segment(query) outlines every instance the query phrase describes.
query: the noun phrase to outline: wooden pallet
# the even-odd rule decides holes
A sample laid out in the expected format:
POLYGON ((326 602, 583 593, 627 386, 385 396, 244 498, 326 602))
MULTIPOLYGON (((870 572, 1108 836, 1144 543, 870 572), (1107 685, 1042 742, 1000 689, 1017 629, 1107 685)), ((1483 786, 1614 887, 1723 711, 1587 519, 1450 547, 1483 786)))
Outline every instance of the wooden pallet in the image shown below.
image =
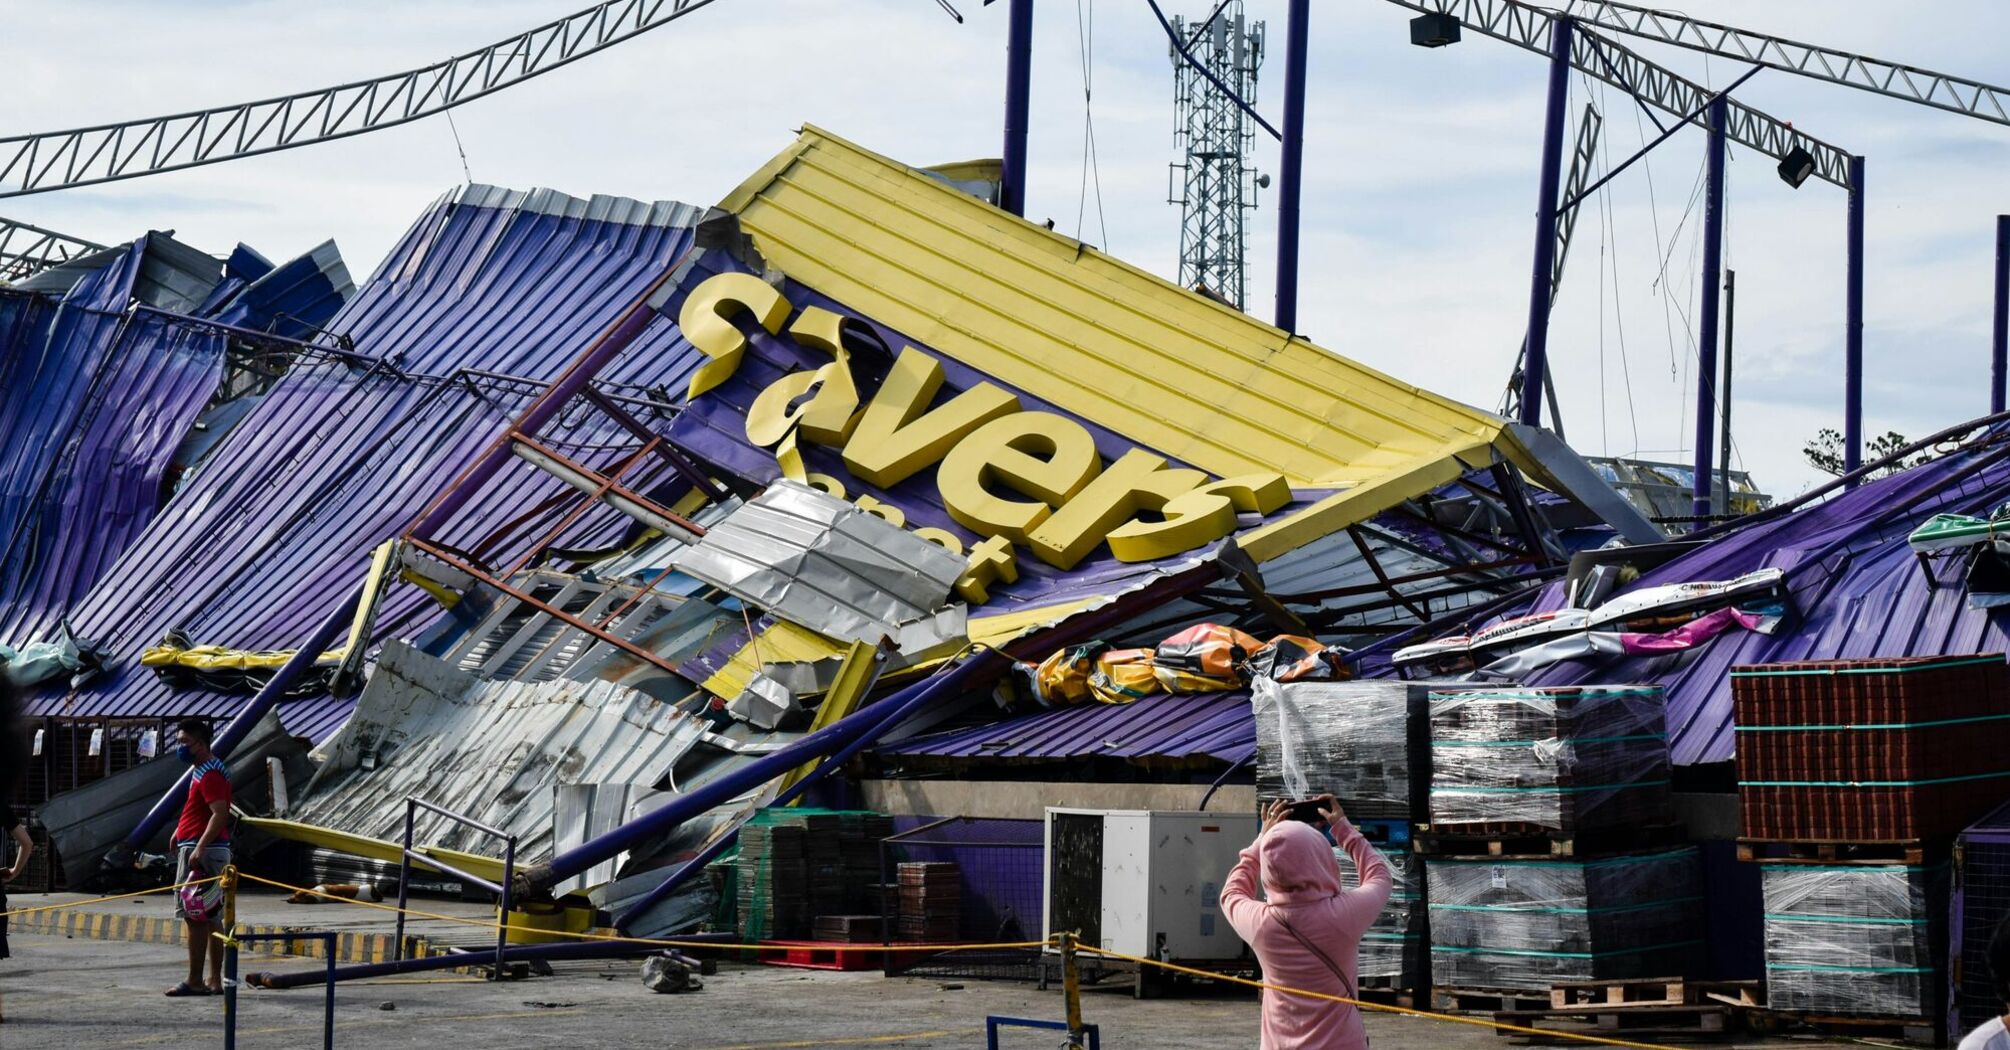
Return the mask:
POLYGON ((1721 1004, 1651 1003, 1606 1003, 1545 1009, 1496 1011, 1493 1016, 1496 1022, 1557 1033, 1555 1040, 1527 1032, 1500 1031, 1501 1035, 1517 1042, 1536 1043, 1570 1041, 1570 1035, 1598 1034, 1631 1038, 1718 1040, 1730 1037, 1735 1030, 1732 1007, 1721 1004))
POLYGON ((883 968, 882 952, 868 951, 844 951, 827 942, 764 940, 760 944, 780 949, 775 951, 761 951, 759 961, 767 965, 833 971, 863 971, 883 968))
POLYGON ((1854 841, 1811 839, 1783 840, 1741 837, 1737 841, 1737 856, 1740 861, 1785 864, 1832 865, 1843 864, 1897 864, 1918 865, 1925 862, 1932 849, 1927 842, 1918 839, 1854 841))
POLYGON ((1682 977, 1560 982, 1551 987, 1549 1008, 1556 1010, 1593 1005, 1683 1005, 1693 1003, 1687 993, 1687 983, 1682 977))
POLYGON ((1428 988, 1418 988, 1404 984, 1403 979, 1396 976, 1370 976, 1358 978, 1357 995, 1362 1001, 1414 1009, 1430 1007, 1428 988))
POLYGON ((1482 824, 1417 825, 1413 849, 1421 855, 1450 856, 1482 856, 1508 858, 1544 858, 1586 856, 1670 847, 1683 844, 1687 839, 1682 827, 1674 824, 1581 831, 1564 835, 1524 822, 1490 822, 1482 824))
POLYGON ((1823 1034, 1855 1038, 1884 1038, 1930 1046, 1945 1045, 1945 1033, 1941 1023, 1931 1018, 1869 1017, 1843 1016, 1813 1012, 1776 1010, 1760 1008, 1742 1011, 1744 1022, 1756 1034, 1774 1034, 1803 1026, 1823 1034))
POLYGON ((1433 1009, 1442 1012, 1475 1013, 1545 1009, 1548 1004, 1548 992, 1522 989, 1435 987, 1431 991, 1430 1000, 1433 1009))

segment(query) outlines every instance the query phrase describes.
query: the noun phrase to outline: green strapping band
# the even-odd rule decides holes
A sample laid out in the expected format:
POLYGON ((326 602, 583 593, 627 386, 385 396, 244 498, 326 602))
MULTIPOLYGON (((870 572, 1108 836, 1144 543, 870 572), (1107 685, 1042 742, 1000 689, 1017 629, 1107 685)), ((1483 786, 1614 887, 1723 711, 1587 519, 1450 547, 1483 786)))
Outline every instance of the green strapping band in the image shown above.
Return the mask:
MULTIPOLYGON (((1451 786, 1441 787, 1435 785, 1430 789, 1434 793, 1478 794, 1540 792, 1571 794, 1592 791, 1611 791, 1667 785, 1669 781, 1664 779, 1626 783, 1574 786, 1549 786, 1455 787, 1451 786)), ((1501 837, 1520 837, 1516 836, 1496 836, 1501 837)))
POLYGON ((2010 713, 1916 722, 1852 724, 1793 724, 1750 726, 1737 726, 1734 731, 1739 733, 1754 732, 1833 730, 1895 730, 1924 728, 2005 720, 2010 720, 2010 713))
MULTIPOLYGON (((1504 747, 1519 747, 1551 742, 1548 740, 1507 740, 1503 741, 1434 741, 1432 747, 1475 748, 1504 747)), ((1587 737, 1566 739, 1550 738, 1559 742, 1572 744, 1613 743, 1666 739, 1665 732, 1611 737, 1587 737)))
POLYGON ((1698 945, 1704 942, 1700 939, 1695 939, 1614 951, 1594 952, 1569 952, 1471 947, 1460 947, 1432 945, 1432 953, 1478 954, 1591 959, 1604 958, 1698 945))
POLYGON ((1767 964, 1765 969, 1795 972, 1834 972, 1857 973, 1933 973, 1932 968, 1908 967, 1851 967, 1847 966, 1767 964))
POLYGON ((1766 914, 1762 917, 1768 921, 1831 923, 1853 925, 1925 925, 1931 920, 1925 919, 1879 918, 1866 917, 1858 918, 1843 916, 1825 916, 1782 914, 1766 914))
POLYGON ((2002 656, 1980 656, 1934 663, 1900 667, 1787 670, 1769 671, 1732 671, 1729 676, 1738 678, 1813 676, 1824 677, 1847 674, 1881 674, 1904 673, 1986 664, 2001 664, 2005 662, 2002 656))
POLYGON ((2010 771, 1997 772, 1950 777, 1912 780, 1860 781, 1738 781, 1740 787, 1907 787, 1992 779, 2010 776, 2010 771))
POLYGON ((1424 857, 1434 865, 1486 865, 1490 867, 1575 867, 1580 870, 1586 867, 1619 867, 1623 865, 1648 865, 1669 859, 1681 853, 1694 853, 1694 847, 1675 847, 1656 853, 1645 853, 1636 857, 1605 857, 1596 861, 1514 861, 1500 857, 1424 857))
POLYGON ((1947 866, 1948 862, 1932 865, 1907 865, 1899 863, 1884 864, 1866 863, 1845 860, 1840 862, 1812 862, 1796 864, 1761 864, 1762 871, 1788 873, 1805 873, 1811 868, 1846 868, 1848 873, 1929 873, 1947 866))
POLYGON ((1577 908, 1535 908, 1506 905, 1473 905, 1429 904, 1429 910, 1464 911, 1473 911, 1514 914, 1610 914, 1648 910, 1669 905, 1701 901, 1701 896, 1688 896, 1638 904, 1577 908))

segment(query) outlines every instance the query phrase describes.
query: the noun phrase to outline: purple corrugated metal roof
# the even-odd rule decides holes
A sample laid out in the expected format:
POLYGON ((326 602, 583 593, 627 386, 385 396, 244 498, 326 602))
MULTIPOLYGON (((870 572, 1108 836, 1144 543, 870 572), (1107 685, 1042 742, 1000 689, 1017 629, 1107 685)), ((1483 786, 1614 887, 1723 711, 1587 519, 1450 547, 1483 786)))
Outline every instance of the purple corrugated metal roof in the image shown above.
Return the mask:
MULTIPOLYGON (((2010 498, 2010 451, 1999 442, 1971 447, 1814 505, 1732 533, 1643 575, 1629 590, 1679 582, 1728 579, 1766 566, 1783 568, 1797 611, 1776 634, 1729 633, 1686 655, 1564 662, 1529 676, 1528 684, 1546 686, 1604 682, 1652 682, 1666 688, 1672 753, 1677 765, 1731 760, 1734 738, 1728 671, 1733 665, 1812 659, 1849 659, 2010 650, 2009 611, 1970 609, 1958 561, 1934 561, 1932 578, 1906 545, 1907 532, 1935 513, 1984 515, 2010 498)), ((1548 586, 1529 602, 1504 612, 1503 617, 1556 608, 1563 603, 1562 586, 1548 586)))
POLYGON ((311 325, 327 319, 351 288, 332 242, 248 285, 235 276, 218 282, 213 261, 159 234, 150 233, 59 293, 8 293, 0 303, 0 392, 0 577, 0 641, 23 644, 44 636, 82 599, 153 518, 173 455, 222 378, 226 341, 215 329, 186 325, 164 312, 126 309, 133 300, 181 305, 207 281, 215 283, 198 314, 241 326, 261 329, 283 313, 311 325))
MULTIPOLYGON (((36 700, 36 713, 99 716, 232 713, 243 705, 243 695, 197 689, 173 691, 135 663, 139 652, 175 628, 199 642, 257 649, 294 647, 361 577, 371 548, 394 535, 521 411, 539 385, 460 374, 471 368, 548 382, 684 251, 699 211, 685 206, 468 187, 439 201, 419 219, 371 279, 325 327, 353 339, 355 352, 390 363, 368 370, 335 355, 300 365, 271 391, 78 608, 72 619, 82 637, 110 645, 123 663, 112 675, 72 697, 36 700)), ((681 389, 694 359, 666 322, 653 325, 609 374, 620 381, 681 389)), ((526 485, 497 485, 459 518, 463 530, 472 535, 519 516, 540 491, 526 485)), ((346 700, 313 697, 280 708, 289 729, 317 739, 338 726, 352 705, 346 700)), ((377 617, 379 640, 431 614, 414 595, 403 595, 377 617)), ((556 438, 590 443, 604 435, 592 426, 558 424, 556 438)))
POLYGON ((125 314, 127 303, 136 296, 156 235, 142 238, 58 295, 0 292, 0 641, 23 644, 41 637, 96 582, 109 562, 141 531, 156 509, 163 474, 180 439, 216 385, 223 360, 223 341, 215 335, 168 328, 157 314, 125 314))
POLYGON ((1009 720, 918 737, 877 748, 879 755, 954 760, 1055 761, 1104 757, 1141 762, 1239 762, 1253 753, 1257 740, 1247 691, 1190 695, 1154 694, 1123 705, 1092 704, 1049 710, 1009 720))

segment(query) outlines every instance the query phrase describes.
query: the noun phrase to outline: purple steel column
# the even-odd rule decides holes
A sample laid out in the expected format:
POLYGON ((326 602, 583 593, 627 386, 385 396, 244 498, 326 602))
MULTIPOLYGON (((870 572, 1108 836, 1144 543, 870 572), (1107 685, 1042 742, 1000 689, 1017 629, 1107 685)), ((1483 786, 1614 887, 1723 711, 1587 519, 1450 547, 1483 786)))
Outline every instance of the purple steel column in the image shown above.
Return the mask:
POLYGON ((2006 371, 2010 371, 2010 215, 1998 215, 1997 226, 1994 295, 1994 323, 1991 376, 1991 414, 2002 413, 2006 406, 2006 377, 2006 371))
MULTIPOLYGON (((1850 181, 1848 206, 1845 374, 1844 475, 1852 474, 1862 464, 1863 336, 1864 187, 1865 160, 1861 155, 1850 158, 1850 181)), ((1852 479, 1847 487, 1853 488, 1857 482, 1852 479)))
MULTIPOLYGON (((211 746, 216 757, 227 761, 231 752, 290 689, 294 682, 350 626, 366 585, 360 586, 334 608, 315 631, 215 738, 211 746)), ((173 817, 177 815, 186 798, 188 780, 194 770, 186 770, 126 838, 123 845, 136 849, 141 847, 173 817)))
POLYGON ((1700 519, 1711 515, 1713 501, 1714 439, 1716 427, 1716 389, 1724 207, 1724 165, 1726 148, 1725 129, 1728 103, 1721 96, 1708 106, 1703 263, 1698 342, 1696 425, 1692 513, 1700 519))
POLYGON ((1291 0, 1288 10, 1284 108, 1280 155, 1275 324, 1288 333, 1296 331, 1304 127, 1309 21, 1309 0, 1291 0))
POLYGON ((1030 72, 1034 0, 1010 0, 1008 18, 1007 70, 1000 203, 1003 209, 1015 215, 1024 216, 1029 124, 1030 72))
POLYGON ((1519 422, 1531 426, 1539 426, 1547 365, 1547 338, 1551 303, 1556 225, 1573 31, 1571 19, 1559 16, 1552 20, 1549 75, 1542 154, 1536 237, 1519 422))

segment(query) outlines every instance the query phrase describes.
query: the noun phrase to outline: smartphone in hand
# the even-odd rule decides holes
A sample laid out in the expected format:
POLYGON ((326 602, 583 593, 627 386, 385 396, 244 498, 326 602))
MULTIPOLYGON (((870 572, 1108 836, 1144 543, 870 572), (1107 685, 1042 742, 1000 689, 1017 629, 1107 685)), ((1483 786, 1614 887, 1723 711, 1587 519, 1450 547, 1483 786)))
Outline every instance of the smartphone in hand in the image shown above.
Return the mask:
POLYGON ((1326 803, 1324 797, 1292 802, 1286 819, 1312 824, 1320 824, 1325 820, 1321 809, 1326 803))

